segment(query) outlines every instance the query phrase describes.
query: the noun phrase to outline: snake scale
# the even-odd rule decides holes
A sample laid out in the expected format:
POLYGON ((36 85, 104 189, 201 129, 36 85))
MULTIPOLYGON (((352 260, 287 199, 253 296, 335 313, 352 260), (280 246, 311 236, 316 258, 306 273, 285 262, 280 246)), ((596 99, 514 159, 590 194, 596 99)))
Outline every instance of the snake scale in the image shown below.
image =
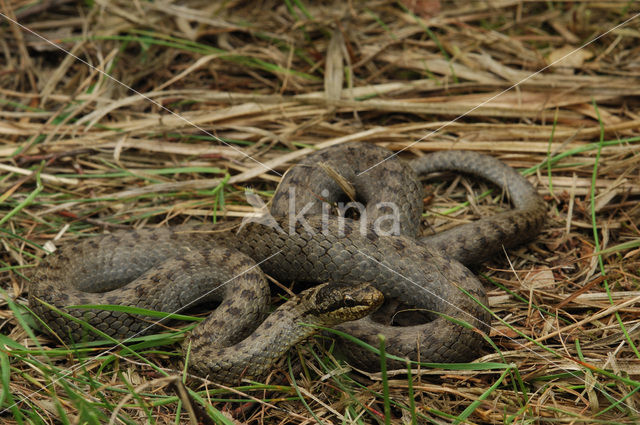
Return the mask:
MULTIPOLYGON (((121 231, 64 245, 57 253, 46 258, 32 276, 29 297, 31 309, 45 320, 51 332, 63 340, 99 339, 102 335, 87 331, 83 325, 60 314, 56 309, 83 320, 108 336, 122 339, 148 332, 156 318, 110 310, 67 308, 75 305, 118 304, 174 313, 197 304, 220 301, 220 305, 184 339, 183 348, 189 356, 189 369, 195 373, 223 383, 235 384, 243 378, 262 379, 287 349, 317 330, 300 322, 335 327, 375 345, 378 332, 386 335, 388 353, 425 362, 455 362, 469 360, 478 354, 489 324, 484 287, 465 266, 480 262, 505 248, 533 239, 543 224, 547 208, 531 184, 515 171, 495 158, 472 152, 450 151, 437 152, 406 162, 375 145, 353 143, 316 151, 288 171, 275 193, 268 219, 245 223, 237 233, 163 228, 121 231), (488 179, 509 195, 514 209, 433 235, 418 237, 423 193, 417 176, 439 171, 458 171, 488 179), (404 327, 392 326, 365 316, 381 305, 383 297, 431 313, 428 323, 404 327), (306 282, 318 284, 286 302, 268 317, 269 289, 263 272, 282 282, 306 282), (360 220, 329 215, 331 208, 346 200, 340 182, 342 178, 354 187, 357 199, 367 206, 360 210, 360 220), (471 328, 458 325, 445 316, 470 324, 471 328)), ((350 356, 359 366, 372 368, 380 361, 360 346, 349 346, 350 356)))

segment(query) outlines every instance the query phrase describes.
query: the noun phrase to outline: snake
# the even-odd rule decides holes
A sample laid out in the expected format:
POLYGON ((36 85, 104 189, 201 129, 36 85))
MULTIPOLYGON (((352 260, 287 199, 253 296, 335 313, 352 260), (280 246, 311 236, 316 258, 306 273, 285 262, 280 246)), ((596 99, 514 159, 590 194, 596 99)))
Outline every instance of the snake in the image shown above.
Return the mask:
MULTIPOLYGON (((356 142, 315 151, 289 170, 275 190, 268 215, 244 222, 237 232, 221 232, 206 226, 125 230, 64 244, 54 255, 46 256, 30 278, 29 304, 49 332, 65 343, 110 338, 124 340, 156 330, 161 324, 156 316, 99 306, 120 305, 173 313, 202 304, 221 303, 184 338, 182 346, 190 371, 220 383, 237 384, 244 379, 263 380, 290 347, 318 332, 319 327, 334 327, 372 345, 377 343, 377 334, 386 335, 387 352, 400 358, 434 363, 467 361, 479 355, 490 323, 485 287, 467 267, 481 262, 501 251, 533 239, 543 226, 546 210, 544 201, 525 178, 495 157, 469 151, 439 151, 407 161, 378 145, 356 142), (480 177, 494 183, 511 199, 512 209, 432 235, 420 235, 423 192, 419 177, 443 171, 458 172, 480 177), (427 313, 427 322, 409 326, 393 326, 371 316, 385 298, 427 313), (291 298, 269 315, 270 292, 265 273, 280 282, 298 282, 316 285, 291 298), (356 209, 356 217, 345 216, 344 209, 356 209), (350 198, 345 195, 345 185, 354 190, 350 198)), ((360 367, 379 368, 379 358, 362 345, 348 345, 348 357, 360 367)), ((404 363, 391 359, 392 366, 406 367, 404 363)))

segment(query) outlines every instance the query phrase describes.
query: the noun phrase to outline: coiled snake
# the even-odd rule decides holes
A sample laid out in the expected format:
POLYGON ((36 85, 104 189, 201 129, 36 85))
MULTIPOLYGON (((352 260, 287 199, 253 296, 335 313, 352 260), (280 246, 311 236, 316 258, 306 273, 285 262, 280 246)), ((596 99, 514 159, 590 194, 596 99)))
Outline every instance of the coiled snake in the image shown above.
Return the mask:
MULTIPOLYGON (((189 354, 189 369, 196 373, 224 383, 237 383, 243 378, 262 379, 276 361, 291 346, 316 331, 300 322, 331 326, 344 322, 336 327, 372 344, 377 333, 386 334, 388 353, 425 362, 463 362, 477 355, 482 345, 481 332, 488 331, 490 316, 483 306, 487 301, 481 282, 464 266, 485 260, 502 248, 528 241, 538 233, 544 221, 545 205, 535 190, 519 173, 492 157, 471 152, 445 151, 427 155, 406 163, 378 146, 355 143, 314 152, 285 175, 273 198, 270 218, 244 224, 238 233, 217 233, 163 228, 120 231, 63 246, 57 253, 45 259, 31 278, 29 299, 31 308, 47 322, 51 331, 64 340, 79 341, 101 337, 87 330, 77 321, 67 319, 45 303, 81 319, 114 338, 125 338, 147 332, 156 319, 117 311, 66 307, 87 304, 119 304, 174 313, 192 304, 221 300, 221 305, 190 333, 182 345, 189 354), (509 195, 514 209, 417 240, 423 195, 416 173, 422 175, 437 171, 458 171, 480 176, 499 186, 509 195), (406 305, 433 313, 429 322, 414 326, 392 327, 367 318, 351 322, 373 311, 382 303, 381 293, 406 305), (300 293, 263 320, 268 310, 269 288, 262 271, 281 281, 329 282, 300 293), (343 178, 354 186, 357 200, 367 203, 360 220, 326 216, 330 206, 345 199, 339 179, 343 178), (468 323, 471 327, 460 326, 455 320, 468 323)), ((374 367, 378 360, 364 349, 350 346, 351 355, 361 366, 374 367)))

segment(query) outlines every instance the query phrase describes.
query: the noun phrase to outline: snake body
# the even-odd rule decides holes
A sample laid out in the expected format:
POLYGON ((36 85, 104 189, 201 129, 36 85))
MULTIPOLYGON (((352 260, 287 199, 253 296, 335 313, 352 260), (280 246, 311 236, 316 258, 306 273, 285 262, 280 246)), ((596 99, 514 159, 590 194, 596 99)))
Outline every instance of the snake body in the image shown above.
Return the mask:
POLYGON ((214 344, 209 341, 220 328, 208 326, 199 326, 203 328, 209 328, 211 333, 192 334, 187 341, 194 345, 185 345, 185 349, 191 349, 194 355, 189 364, 191 371, 203 376, 213 376, 219 382, 234 384, 238 382, 240 376, 251 379, 261 379, 270 371, 273 364, 288 351, 290 347, 307 338, 317 330, 312 325, 328 327, 344 322, 361 318, 381 305, 384 299, 382 293, 366 283, 350 284, 335 282, 322 284, 306 290, 287 301, 266 318, 255 331, 239 342, 233 345, 218 341, 214 344), (238 374, 239 364, 242 368, 241 375, 238 374))
MULTIPOLYGON (((386 335, 388 353, 429 362, 465 361, 477 355, 482 344, 482 333, 456 324, 446 316, 469 323, 471 327, 486 333, 490 317, 482 305, 487 303, 483 286, 464 265, 481 261, 501 249, 531 239, 539 230, 545 217, 545 205, 532 186, 514 170, 494 158, 470 152, 440 152, 417 159, 408 166, 385 149, 352 143, 316 152, 288 172, 275 193, 271 209, 274 219, 245 224, 238 233, 187 232, 164 229, 117 232, 63 247, 57 255, 48 257, 32 278, 29 304, 61 338, 79 341, 88 336, 85 330, 39 301, 59 307, 82 304, 124 304, 174 313, 205 294, 202 300, 222 299, 220 306, 185 339, 184 349, 190 352, 189 367, 197 373, 231 384, 245 377, 258 379, 268 373, 273 362, 292 344, 311 334, 314 329, 297 323, 303 321, 329 326, 363 316, 379 306, 379 300, 363 282, 404 304, 437 313, 430 322, 410 327, 392 327, 367 318, 337 326, 370 343, 378 332, 386 335), (489 179, 508 193, 515 209, 434 235, 417 240, 422 198, 416 174, 445 170, 460 171, 489 179), (338 282, 321 291, 344 294, 337 311, 354 313, 346 319, 337 312, 319 314, 317 292, 307 291, 275 311, 286 320, 271 319, 254 332, 254 326, 265 317, 268 287, 256 265, 279 281, 338 282), (327 218, 319 213, 344 196, 329 169, 353 183, 359 198, 372 205, 390 195, 401 204, 398 226, 384 224, 394 208, 366 208, 361 221, 341 217, 327 218), (346 294, 346 288, 356 288, 355 294, 346 294), (380 232, 375 232, 373 224, 380 224, 380 232), (222 286, 210 294, 210 287, 222 286)), ((146 329, 152 319, 116 311, 71 309, 65 312, 84 319, 109 335, 124 338, 146 329)), ((358 363, 371 368, 377 359, 358 347, 351 350, 358 363)))

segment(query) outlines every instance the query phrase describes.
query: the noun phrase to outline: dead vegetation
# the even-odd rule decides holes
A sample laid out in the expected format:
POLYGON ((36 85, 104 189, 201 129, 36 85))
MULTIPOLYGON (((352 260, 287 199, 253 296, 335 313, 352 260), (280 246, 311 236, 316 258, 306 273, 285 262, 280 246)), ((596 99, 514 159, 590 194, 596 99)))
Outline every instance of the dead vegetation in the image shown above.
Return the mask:
MULTIPOLYGON (((38 3, 4 0, 0 4, 0 209, 2 303, 0 310, 2 385, 0 392, 1 423, 104 423, 111 417, 118 423, 172 423, 198 421, 235 420, 250 423, 385 422, 384 403, 390 401, 390 422, 450 423, 637 423, 640 419, 640 354, 638 350, 640 287, 640 19, 637 1, 448 1, 426 0, 351 2, 209 2, 47 1, 38 3), (314 148, 356 140, 382 145, 408 156, 441 149, 468 149, 487 152, 526 172, 549 203, 548 223, 536 242, 511 252, 476 271, 486 278, 494 320, 486 355, 463 369, 423 368, 412 377, 390 374, 387 397, 379 375, 341 374, 322 343, 308 343, 290 355, 291 363, 305 362, 302 370, 291 374, 286 361, 273 386, 253 385, 232 390, 194 379, 180 386, 181 364, 176 338, 158 338, 109 352, 96 348, 73 350, 30 328, 37 323, 25 313, 28 271, 56 244, 114 229, 201 221, 229 223, 253 211, 242 194, 251 187, 267 202, 285 169, 314 148)), ((429 184, 427 223, 436 230, 495 211, 499 193, 477 199, 468 194, 470 185, 477 196, 488 188, 481 183, 457 178, 429 184)))

